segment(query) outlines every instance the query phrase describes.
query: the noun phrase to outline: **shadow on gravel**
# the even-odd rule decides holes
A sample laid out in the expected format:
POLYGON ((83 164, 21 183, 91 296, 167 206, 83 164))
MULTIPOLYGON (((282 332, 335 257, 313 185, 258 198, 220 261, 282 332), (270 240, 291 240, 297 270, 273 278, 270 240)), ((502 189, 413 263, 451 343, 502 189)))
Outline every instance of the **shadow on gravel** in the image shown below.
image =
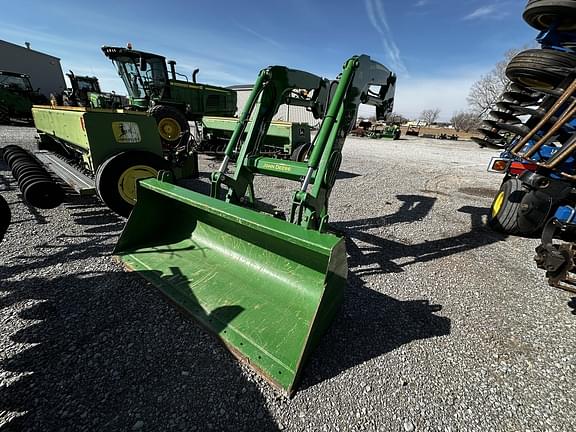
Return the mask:
POLYGON ((572 297, 568 303, 566 304, 572 309, 571 313, 574 315, 576 315, 576 297, 572 297))
POLYGON ((394 272, 403 272, 403 268, 417 262, 428 261, 469 250, 502 240, 506 237, 484 228, 482 217, 488 209, 464 206, 458 211, 470 214, 472 219, 472 228, 470 232, 449 238, 412 245, 389 240, 367 232, 371 229, 391 224, 421 220, 431 211, 436 199, 417 195, 404 195, 396 197, 405 202, 397 213, 381 217, 330 224, 346 235, 349 268, 348 287, 340 315, 323 339, 318 350, 313 354, 309 367, 305 369, 302 387, 309 387, 335 376, 346 370, 389 352, 415 340, 448 335, 451 328, 451 320, 434 314, 443 308, 439 305, 432 305, 426 300, 400 301, 366 287, 362 278, 366 276, 394 272), (401 260, 403 264, 396 264, 393 260, 401 260))
MULTIPOLYGON (((20 255, 7 262, 3 262, 0 266, 0 280, 8 279, 22 274, 31 270, 45 268, 67 262, 87 259, 92 257, 107 256, 112 252, 116 239, 124 225, 124 220, 114 214, 107 209, 101 207, 101 203, 95 198, 77 198, 72 198, 72 204, 67 208, 80 209, 88 209, 92 208, 95 210, 72 213, 71 216, 76 224, 90 226, 84 229, 84 234, 79 235, 61 234, 47 242, 38 244, 33 248, 34 253, 29 255, 20 255), (81 204, 74 203, 77 199, 81 204)), ((12 305, 11 295, 0 297, 0 308, 12 305)), ((51 223, 46 221, 42 222, 37 219, 37 223, 51 223)), ((24 221, 14 221, 15 224, 24 221)))
POLYGON ((429 212, 435 202, 435 198, 415 195, 397 196, 404 203, 396 214, 356 221, 343 222, 332 224, 335 228, 346 235, 349 268, 353 270, 353 277, 361 277, 378 274, 403 272, 404 268, 418 262, 426 262, 467 251, 504 240, 506 236, 491 230, 484 225, 482 218, 487 215, 489 210, 485 208, 466 206, 462 207, 457 211, 470 214, 472 227, 469 232, 446 238, 428 241, 417 244, 408 244, 390 239, 368 232, 368 230, 386 225, 413 222, 423 219, 429 212), (400 265, 393 261, 401 261, 400 265))
POLYGON ((265 407, 265 401, 255 383, 248 380, 235 360, 216 340, 178 313, 137 275, 122 272, 80 274, 50 279, 32 278, 10 284, 9 290, 22 301, 30 299, 42 300, 19 314, 20 318, 32 321, 29 326, 10 336, 16 343, 33 344, 2 362, 2 369, 21 375, 16 381, 0 389, 0 410, 24 414, 1 427, 1 431, 128 431, 141 425, 142 430, 156 431, 175 430, 191 431, 196 430, 268 431, 277 429, 265 407))
POLYGON ((451 319, 433 314, 443 308, 439 305, 432 305, 426 300, 418 300, 400 301, 364 286, 360 279, 353 276, 348 283, 348 287, 341 311, 311 358, 309 364, 304 370, 301 388, 308 388, 336 376, 349 369, 394 350, 415 340, 450 335, 451 319))

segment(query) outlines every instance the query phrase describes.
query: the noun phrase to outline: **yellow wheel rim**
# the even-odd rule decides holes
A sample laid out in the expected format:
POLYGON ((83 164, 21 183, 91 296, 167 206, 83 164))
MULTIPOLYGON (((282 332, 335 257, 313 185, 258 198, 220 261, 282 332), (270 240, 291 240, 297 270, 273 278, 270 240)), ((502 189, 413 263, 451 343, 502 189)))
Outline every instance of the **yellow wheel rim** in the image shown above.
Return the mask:
POLYGON ((497 216, 501 209, 504 201, 504 192, 502 191, 500 192, 499 192, 494 201, 492 205, 492 209, 491 213, 493 218, 497 216))
POLYGON ((177 139, 180 135, 182 131, 180 126, 178 122, 174 119, 169 117, 165 117, 160 120, 158 124, 158 128, 160 136, 165 140, 169 141, 173 141, 177 139))
POLYGON ((149 166, 143 165, 137 165, 129 168, 123 172, 118 181, 118 191, 120 195, 124 200, 132 205, 136 204, 136 188, 138 180, 157 176, 158 172, 157 170, 149 166))

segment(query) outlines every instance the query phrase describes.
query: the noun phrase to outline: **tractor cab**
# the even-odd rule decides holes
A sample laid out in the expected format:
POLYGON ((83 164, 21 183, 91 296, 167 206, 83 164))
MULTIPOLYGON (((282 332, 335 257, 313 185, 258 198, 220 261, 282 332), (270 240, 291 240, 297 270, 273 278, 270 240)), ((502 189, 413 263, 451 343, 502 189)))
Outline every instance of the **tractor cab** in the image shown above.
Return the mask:
POLYGON ((90 102, 91 94, 100 94, 101 90, 99 85, 98 78, 93 76, 80 76, 76 75, 71 71, 65 75, 69 78, 71 84, 71 88, 64 91, 63 98, 63 104, 71 106, 80 106, 87 107, 91 106, 90 102))
POLYGON ((96 77, 82 76, 75 76, 71 71, 67 75, 70 79, 72 86, 73 90, 81 93, 85 93, 94 92, 99 93, 101 92, 98 80, 96 77))
POLYGON ((17 119, 30 121, 32 117, 31 109, 33 104, 44 104, 48 102, 47 98, 33 89, 29 76, 25 74, 5 71, 0 71, 0 124, 4 123, 8 123, 13 119, 17 119))
POLYGON ((17 73, 5 71, 0 71, 0 89, 4 89, 13 92, 30 94, 34 92, 28 75, 24 74, 17 73))
POLYGON ((168 76, 165 58, 161 56, 128 48, 103 46, 102 50, 107 57, 112 60, 127 89, 131 104, 142 109, 148 109, 150 101, 169 98, 168 76))

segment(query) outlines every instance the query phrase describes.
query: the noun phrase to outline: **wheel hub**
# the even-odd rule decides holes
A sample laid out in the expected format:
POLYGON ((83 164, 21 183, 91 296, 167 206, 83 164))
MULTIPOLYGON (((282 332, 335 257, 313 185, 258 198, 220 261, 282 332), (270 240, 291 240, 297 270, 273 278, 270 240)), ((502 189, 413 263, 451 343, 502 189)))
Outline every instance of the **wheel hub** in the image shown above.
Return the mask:
POLYGON ((171 141, 177 140, 181 133, 181 128, 179 124, 174 118, 167 117, 160 120, 158 124, 158 129, 160 135, 164 140, 171 141))
POLYGON ((120 195, 124 200, 132 205, 136 204, 136 193, 137 181, 143 179, 157 176, 158 172, 157 170, 149 166, 143 165, 137 165, 129 168, 123 172, 118 181, 118 191, 120 195))

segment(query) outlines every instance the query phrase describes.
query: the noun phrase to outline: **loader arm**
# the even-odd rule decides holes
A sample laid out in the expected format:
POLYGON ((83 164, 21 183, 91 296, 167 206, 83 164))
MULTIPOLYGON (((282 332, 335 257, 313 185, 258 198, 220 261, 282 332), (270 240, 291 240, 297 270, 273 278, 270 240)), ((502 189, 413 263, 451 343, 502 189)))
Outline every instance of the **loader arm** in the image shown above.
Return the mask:
POLYGON ((341 160, 341 151, 346 135, 354 125, 359 105, 365 103, 376 105, 379 117, 392 109, 395 77, 389 70, 364 55, 347 60, 339 79, 332 81, 304 72, 275 65, 261 71, 226 149, 224 161, 211 178, 211 197, 172 184, 167 173, 138 183, 137 202, 114 251, 126 265, 158 287, 162 293, 216 334, 234 354, 261 374, 285 394, 293 393, 306 360, 335 316, 346 286, 348 272, 345 239, 324 231, 326 225, 328 200, 341 160), (274 115, 283 103, 306 107, 323 120, 308 161, 286 161, 262 156, 263 141, 274 115), (300 182, 300 188, 295 191, 290 222, 254 210, 254 176, 258 174, 282 178, 300 182), (228 164, 237 155, 234 171, 228 174, 228 164))
POLYGON ((226 201, 236 204, 243 202, 250 206, 254 204, 253 178, 255 174, 260 174, 289 179, 302 183, 300 189, 294 192, 290 222, 312 229, 324 230, 328 217, 328 201, 341 161, 341 152, 346 136, 355 124, 359 107, 362 103, 376 106, 377 115, 380 119, 392 110, 396 77, 384 66, 364 55, 353 57, 346 62, 339 78, 332 82, 309 73, 276 66, 261 71, 253 90, 244 108, 238 126, 226 148, 224 160, 219 170, 212 175, 211 196, 222 199, 222 184, 227 187, 226 201), (323 118, 319 131, 312 145, 308 162, 282 161, 260 156, 259 151, 273 117, 281 105, 287 102, 307 107, 317 116, 323 118), (235 149, 238 149, 237 167, 232 175, 225 174, 235 149), (289 96, 293 90, 311 94, 309 98, 294 99, 289 96), (247 131, 245 140, 241 142, 243 131, 247 131))

